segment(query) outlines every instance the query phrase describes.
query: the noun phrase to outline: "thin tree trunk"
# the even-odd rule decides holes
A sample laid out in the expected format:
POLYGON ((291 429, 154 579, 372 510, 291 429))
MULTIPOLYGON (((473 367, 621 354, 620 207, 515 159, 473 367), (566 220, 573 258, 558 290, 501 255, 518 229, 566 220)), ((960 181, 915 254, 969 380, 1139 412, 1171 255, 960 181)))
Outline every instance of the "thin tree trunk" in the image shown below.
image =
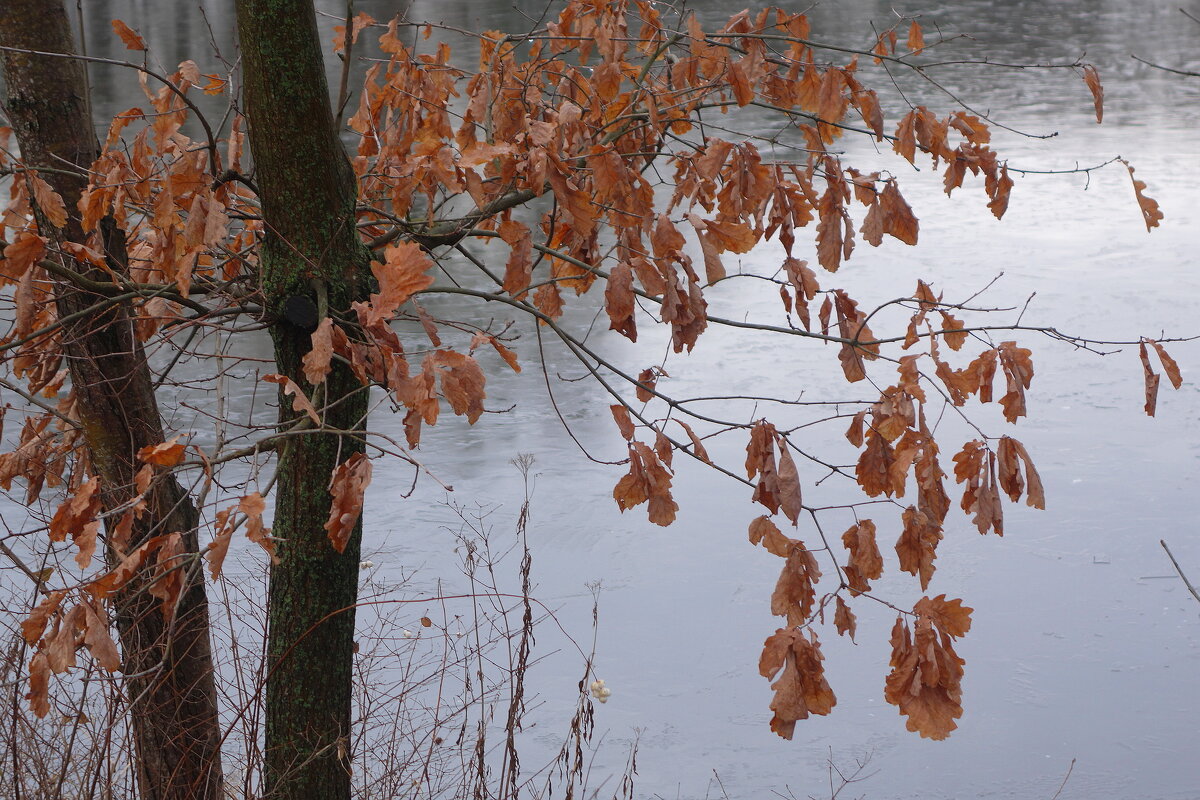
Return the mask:
MULTIPOLYGON (((336 363, 316 399, 326 407, 323 424, 334 432, 291 437, 279 454, 273 535, 279 539, 279 563, 272 567, 269 592, 268 669, 266 705, 266 795, 273 798, 337 800, 350 797, 349 753, 354 620, 361 535, 360 521, 343 553, 335 552, 323 527, 330 511, 329 479, 336 466, 362 450, 368 394, 347 367, 336 363)), ((266 310, 275 318, 271 329, 278 369, 312 396, 313 388, 304 379, 301 360, 311 346, 310 327, 295 314, 284 314, 284 304, 320 309, 316 316, 347 310, 354 299, 363 299, 370 258, 355 229, 356 181, 334 128, 312 0, 238 0, 237 10, 249 135, 266 232, 259 255, 266 310)), ((292 403, 280 395, 280 424, 293 423, 292 403)))
MULTIPOLYGON (((185 570, 185 581, 173 620, 167 621, 143 579, 129 582, 114 598, 135 743, 139 790, 145 800, 216 800, 221 794, 220 733, 217 715, 207 602, 200 570, 185 570)), ((126 302, 80 318, 62 330, 62 345, 91 466, 102 482, 104 507, 112 509, 132 499, 138 449, 164 441, 162 424, 145 355, 133 332, 130 306, 126 302)), ((5 52, 0 57, 7 88, 6 111, 16 133, 25 166, 46 170, 40 174, 62 197, 70 214, 65 228, 57 230, 42 216, 38 226, 55 243, 86 240, 74 209, 87 182, 87 169, 100 152, 92 124, 83 67, 75 60, 5 52)), ((0 5, 0 45, 45 52, 74 53, 71 28, 61 0, 1 0, 0 5)), ((134 524, 132 546, 157 533, 182 532, 186 552, 196 554, 198 514, 188 493, 169 475, 159 477, 149 499, 149 512, 134 524)), ((101 298, 59 282, 54 289, 59 318, 91 308, 101 298)), ((108 217, 100 224, 105 252, 112 270, 126 270, 125 236, 108 217)), ((88 264, 66 260, 69 269, 105 281, 105 275, 88 264)))

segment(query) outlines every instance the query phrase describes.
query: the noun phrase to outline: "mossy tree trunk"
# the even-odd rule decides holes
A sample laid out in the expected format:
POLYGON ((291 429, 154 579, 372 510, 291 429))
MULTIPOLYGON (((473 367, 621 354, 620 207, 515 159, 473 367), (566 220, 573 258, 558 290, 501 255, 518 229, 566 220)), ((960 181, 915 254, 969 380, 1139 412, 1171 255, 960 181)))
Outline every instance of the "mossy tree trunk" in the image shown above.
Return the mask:
MULTIPOLYGON (((273 798, 337 800, 350 797, 350 726, 354 620, 361 538, 361 521, 342 554, 335 551, 323 526, 330 513, 329 480, 334 467, 362 450, 368 394, 345 365, 336 364, 318 393, 304 379, 301 360, 311 346, 310 329, 296 314, 284 314, 285 304, 320 308, 321 313, 347 312, 351 301, 364 298, 370 258, 355 229, 356 180, 334 128, 312 0, 237 0, 237 15, 244 76, 244 103, 266 233, 260 249, 261 278, 279 372, 293 379, 322 409, 325 431, 290 437, 279 452, 273 535, 279 539, 279 563, 273 566, 270 578, 266 712, 266 795, 273 798)), ((290 400, 280 395, 280 424, 291 425, 295 419, 290 400)))
MULTIPOLYGON (((173 621, 164 619, 159 601, 147 592, 148 581, 136 578, 115 594, 115 610, 134 737, 139 791, 144 800, 214 800, 221 796, 220 732, 218 722, 207 602, 199 562, 183 571, 184 583, 173 621)), ((102 483, 104 507, 111 510, 132 500, 138 449, 164 441, 163 427, 144 350, 134 335, 129 303, 110 303, 90 315, 87 310, 104 299, 64 282, 56 283, 55 296, 59 318, 78 317, 62 328, 62 346, 91 467, 102 483)), ((76 60, 5 51, 0 56, 7 92, 5 107, 19 143, 24 164, 35 169, 60 194, 70 215, 62 230, 40 215, 39 228, 53 243, 86 241, 76 210, 90 164, 99 156, 82 64, 76 60)), ((0 5, 0 46, 45 52, 74 53, 71 28, 61 0, 1 0, 0 5)), ((160 475, 148 497, 149 512, 135 522, 130 548, 153 535, 181 531, 187 553, 196 555, 198 514, 190 497, 171 475, 160 475)), ((125 240, 110 217, 100 223, 109 268, 119 273, 126 270, 125 240)), ((87 278, 108 280, 100 269, 61 255, 63 265, 87 278)), ((110 561, 120 556, 106 548, 110 561)))

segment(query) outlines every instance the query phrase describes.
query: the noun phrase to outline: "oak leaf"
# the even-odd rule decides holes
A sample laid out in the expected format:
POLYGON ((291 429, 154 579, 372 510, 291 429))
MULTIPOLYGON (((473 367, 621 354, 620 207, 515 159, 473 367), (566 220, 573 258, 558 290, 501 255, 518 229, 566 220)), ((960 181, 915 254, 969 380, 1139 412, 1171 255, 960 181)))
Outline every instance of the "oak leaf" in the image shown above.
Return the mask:
POLYGON ((472 355, 476 347, 484 343, 488 343, 514 372, 518 373, 522 372, 515 353, 501 342, 497 336, 486 334, 481 332, 474 335, 470 347, 472 355))
POLYGON ((121 660, 116 646, 109 633, 109 627, 105 615, 93 605, 94 599, 90 598, 81 603, 83 611, 83 642, 99 666, 109 672, 115 672, 121 668, 121 660))
POLYGON ((789 625, 794 626, 806 624, 816 601, 815 586, 822 574, 813 553, 805 549, 803 541, 796 540, 790 548, 771 598, 771 613, 777 615, 786 617, 789 625))
POLYGON ((892 447, 883 436, 872 430, 867 434, 866 445, 856 465, 856 474, 859 485, 868 496, 875 497, 885 493, 890 496, 894 490, 893 483, 890 476, 890 469, 895 460, 895 455, 892 447))
POLYGON ((605 290, 605 308, 610 320, 610 329, 615 330, 633 342, 637 342, 637 330, 634 315, 635 306, 633 288, 633 274, 631 266, 626 261, 618 264, 611 270, 605 290))
POLYGON ((49 662, 44 652, 38 651, 31 659, 29 666, 29 692, 24 696, 30 703, 30 708, 38 718, 44 718, 48 713, 50 708, 48 692, 50 675, 49 662))
POLYGON ((61 196, 43 179, 36 172, 31 170, 25 174, 31 186, 33 197, 38 209, 55 228, 63 228, 67 222, 67 211, 61 196))
POLYGON ((784 436, 779 435, 776 442, 779 448, 778 469, 778 496, 781 510, 794 525, 798 524, 799 515, 803 512, 803 504, 801 486, 796 465, 787 440, 784 436))
POLYGON ((963 637, 970 629, 972 608, 963 606, 961 599, 947 600, 944 593, 934 598, 922 597, 914 606, 914 613, 927 618, 943 633, 955 638, 963 637))
POLYGON ((1045 510, 1045 500, 1044 489, 1039 476, 1024 445, 1011 437, 1003 436, 1000 441, 997 450, 1000 486, 1013 502, 1018 502, 1023 491, 1027 497, 1027 505, 1045 510), (1024 466, 1025 476, 1021 472, 1022 462, 1024 466))
POLYGON ((231 517, 235 508, 231 507, 217 512, 215 516, 216 525, 213 540, 206 546, 203 557, 208 563, 211 578, 215 581, 219 578, 226 555, 231 542, 234 529, 231 517))
POLYGON ((425 273, 433 266, 433 262, 420 246, 412 242, 402 242, 385 249, 385 262, 371 261, 371 271, 380 285, 380 293, 370 295, 371 323, 390 319, 397 309, 414 294, 427 288, 434 282, 433 277, 425 273))
POLYGON ((863 579, 851 582, 860 584, 851 588, 856 592, 868 591, 870 587, 864 581, 877 579, 882 575, 883 561, 876 540, 876 526, 872 520, 867 519, 858 522, 842 534, 842 542, 849 552, 847 570, 852 570, 856 579, 863 579))
POLYGON ((1161 376, 1153 371, 1149 358, 1145 342, 1139 342, 1139 353, 1144 372, 1145 392, 1145 400, 1144 409, 1146 414, 1151 417, 1155 416, 1158 390, 1161 376))
POLYGON ((906 43, 907 47, 911 54, 917 54, 925 48, 923 33, 921 26, 914 20, 910 25, 906 43))
POLYGON ((471 425, 482 415, 484 409, 483 402, 486 398, 484 374, 477 361, 469 355, 447 350, 440 350, 430 353, 426 360, 434 365, 436 374, 440 377, 442 393, 456 415, 466 415, 471 425))
POLYGON ((331 369, 331 362, 333 354, 333 338, 332 334, 333 320, 329 317, 325 317, 311 334, 311 348, 303 357, 302 362, 305 379, 309 384, 315 386, 324 382, 331 369))
POLYGON ((316 409, 308 398, 296 383, 290 378, 281 374, 270 374, 262 376, 261 380, 279 385, 281 393, 286 396, 290 395, 293 399, 292 405, 293 411, 305 413, 315 425, 320 426, 321 420, 316 409))
POLYGON ((836 704, 836 698, 825 677, 819 643, 815 632, 810 632, 807 638, 802 631, 792 628, 780 628, 765 641, 759 664, 759 673, 769 679, 779 678, 770 686, 776 692, 770 705, 773 715, 770 728, 785 740, 793 737, 796 721, 808 718, 809 714, 828 715, 836 704))
POLYGON ((759 516, 751 522, 748 530, 749 540, 752 545, 762 544, 767 551, 782 558, 787 558, 795 546, 801 545, 800 541, 785 536, 768 516, 759 516))
POLYGON ((1180 369, 1177 363, 1167 352, 1159 342, 1147 339, 1147 342, 1154 348, 1160 359, 1164 371, 1175 389, 1179 389, 1182 384, 1182 378, 1180 369))
POLYGON ((532 244, 531 233, 527 225, 507 218, 501 222, 498 230, 503 240, 510 246, 510 255, 506 265, 502 289, 515 298, 520 298, 529 287, 532 281, 532 244))
POLYGON ((148 593, 161 601, 160 608, 164 621, 173 619, 183 586, 183 570, 187 568, 185 560, 187 553, 182 540, 182 536, 178 531, 165 535, 157 551, 151 579, 147 588, 148 593))
POLYGON ((263 520, 263 516, 266 507, 265 500, 259 492, 254 492, 242 497, 239 501, 238 510, 246 516, 246 535, 249 540, 257 544, 265 550, 273 563, 278 563, 279 559, 276 554, 275 541, 270 535, 270 529, 265 527, 263 520))
POLYGON ((856 618, 854 614, 847 603, 846 603, 839 594, 836 598, 836 606, 834 618, 834 625, 840 635, 849 635, 852 641, 854 641, 857 627, 856 618))
POLYGON ((182 437, 178 435, 160 444, 146 446, 138 450, 138 458, 144 463, 168 468, 176 466, 182 461, 187 445, 178 440, 182 437))
POLYGON ((1013 183, 1007 169, 1006 162, 1002 167, 998 177, 989 193, 991 198, 987 205, 997 219, 1001 219, 1006 212, 1013 183))
POLYGON ((628 410, 623 404, 614 404, 609 406, 613 417, 622 436, 627 442, 632 440, 635 433, 635 427, 628 410))
POLYGON ((1027 414, 1026 406, 1025 389, 1029 388, 1034 372, 1030 350, 1016 346, 1016 342, 1007 341, 1000 344, 998 351, 1000 365, 1007 379, 1007 391, 1000 401, 1003 408, 1005 418, 1010 422, 1015 423, 1017 418, 1027 414))
POLYGON ((63 502, 52 517, 49 528, 50 541, 61 542, 70 534, 75 541, 82 537, 90 540, 82 543, 80 555, 82 557, 86 547, 87 557, 80 566, 84 568, 90 559, 95 547, 95 528, 88 534, 85 530, 89 524, 95 522, 96 516, 101 511, 101 499, 98 492, 100 480, 96 477, 92 477, 63 502))
POLYGON ((1103 114, 1103 106, 1104 92, 1098 72, 1094 66, 1090 64, 1084 64, 1082 70, 1085 83, 1092 94, 1094 103, 1096 118, 1098 124, 1102 122, 1103 114))
POLYGON ((1143 217, 1144 222, 1148 231, 1158 226, 1164 216, 1155 200, 1145 195, 1144 191, 1147 187, 1145 183, 1134 176, 1134 169, 1128 162, 1123 160, 1131 178, 1137 201, 1143 217))
POLYGON ((21 624, 22 635, 26 643, 30 645, 36 644, 41 637, 50 619, 58 610, 66 594, 65 590, 56 590, 48 593, 21 624))
POLYGON ((323 526, 335 550, 339 553, 344 553, 362 511, 365 491, 371 480, 372 466, 370 460, 362 453, 354 453, 334 470, 330 484, 332 499, 329 518, 323 526))
POLYGON ((961 695, 961 681, 965 662, 953 649, 951 633, 936 629, 933 618, 917 613, 915 631, 911 631, 902 616, 897 619, 891 636, 892 652, 890 662, 892 669, 885 682, 885 700, 898 707, 901 714, 907 717, 906 726, 910 731, 918 732, 924 738, 943 740, 957 727, 955 720, 962 716, 961 695))
POLYGON ((145 51, 148 49, 145 42, 142 37, 122 21, 118 19, 111 20, 111 25, 115 33, 121 38, 127 49, 145 51))
POLYGON ((639 374, 635 391, 635 395, 640 402, 647 403, 653 399, 659 372, 653 366, 645 369, 639 374))
POLYGON ((677 418, 673 420, 683 427, 691 442, 694 455, 705 463, 712 464, 711 460, 702 441, 689 424, 677 418))
POLYGON ((648 516, 650 521, 661 526, 667 526, 674 521, 678 507, 671 494, 672 474, 661 462, 657 454, 642 442, 632 441, 629 446, 629 472, 619 480, 613 491, 613 496, 622 512, 648 501, 648 516))
POLYGON ((0 263, 0 282, 7 283, 17 283, 34 264, 44 256, 48 239, 28 231, 21 231, 3 250, 3 259, 0 263))
POLYGON ((926 589, 935 569, 934 564, 937 544, 943 537, 941 526, 938 521, 915 507, 910 506, 902 513, 903 527, 901 535, 895 546, 900 565, 900 569, 920 578, 922 590, 926 589))

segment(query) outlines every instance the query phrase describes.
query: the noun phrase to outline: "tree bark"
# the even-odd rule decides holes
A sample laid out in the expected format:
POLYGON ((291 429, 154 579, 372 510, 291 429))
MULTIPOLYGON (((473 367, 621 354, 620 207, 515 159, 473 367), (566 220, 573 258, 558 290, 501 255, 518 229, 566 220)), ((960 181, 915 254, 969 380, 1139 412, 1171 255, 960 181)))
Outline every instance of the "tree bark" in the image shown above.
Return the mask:
MULTIPOLYGON (((198 559, 192 560, 173 619, 165 619, 158 600, 147 592, 148 580, 135 579, 116 593, 114 603, 134 737, 139 791, 146 800, 217 800, 221 795, 220 731, 217 714, 207 601, 198 559)), ((100 478, 106 510, 122 505, 133 498, 138 449, 165 439, 145 353, 133 332, 132 310, 126 302, 80 318, 62 329, 62 347, 92 470, 100 478)), ((61 231, 39 215, 39 230, 54 243, 86 241, 75 208, 87 182, 87 169, 99 155, 82 64, 72 59, 3 52, 0 61, 7 87, 6 110, 20 145, 23 164, 36 170, 61 195, 70 217, 61 231)), ((70 24, 61 0, 3 0, 0 4, 0 44, 14 48, 59 53, 74 53, 70 24)), ((148 499, 149 511, 135 523, 130 548, 154 534, 181 532, 187 553, 196 555, 198 514, 189 495, 171 475, 160 475, 148 499)), ((62 281, 54 289, 59 318, 89 309, 101 299, 62 281)), ((108 266, 119 272, 126 271, 125 236, 108 217, 100 225, 108 266)), ((108 280, 102 271, 64 256, 64 266, 94 279, 108 280)), ((119 555, 107 546, 110 561, 119 555)))
MULTIPOLYGON (((336 363, 318 393, 304 379, 301 360, 311 346, 310 325, 284 306, 318 308, 317 317, 348 311, 351 301, 365 298, 370 256, 355 229, 356 181, 334 127, 312 0, 237 0, 237 14, 244 78, 244 102, 266 232, 259 255, 265 307, 274 320, 271 327, 278 368, 325 408, 323 431, 289 438, 279 453, 273 534, 281 542, 270 578, 265 781, 268 798, 350 798, 350 732, 354 620, 361 536, 360 519, 343 554, 334 550, 323 526, 330 513, 329 479, 336 466, 362 450, 368 393, 346 366, 336 363)), ((280 424, 291 425, 295 420, 291 402, 280 394, 280 424)))

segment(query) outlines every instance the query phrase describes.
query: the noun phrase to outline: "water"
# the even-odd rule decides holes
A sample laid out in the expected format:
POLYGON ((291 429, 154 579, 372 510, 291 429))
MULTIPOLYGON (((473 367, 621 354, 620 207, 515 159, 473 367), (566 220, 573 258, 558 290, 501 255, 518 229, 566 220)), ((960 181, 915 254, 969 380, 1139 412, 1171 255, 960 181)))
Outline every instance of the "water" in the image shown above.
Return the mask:
MULTIPOLYGON (((545 394, 533 331, 527 327, 517 349, 526 370, 518 377, 489 362, 489 408, 513 410, 486 416, 471 429, 454 418, 426 432, 420 456, 464 504, 500 505, 490 519, 504 538, 521 499, 521 476, 507 462, 520 451, 536 456, 531 538, 538 595, 582 642, 588 640, 592 581, 601 581, 597 671, 615 691, 596 719, 606 737, 595 770, 620 769, 626 742, 640 739, 638 797, 828 797, 827 759, 844 768, 869 757, 868 778, 845 792, 875 798, 1051 798, 1071 768, 1061 798, 1200 798, 1192 741, 1200 699, 1200 608, 1173 574, 1158 539, 1200 580, 1200 541, 1194 529, 1200 406, 1196 383, 1162 395, 1156 421, 1141 416, 1140 367, 1134 350, 1104 357, 1034 339, 1036 372, 1028 419, 1008 431, 992 407, 970 412, 991 433, 1011 433, 1027 444, 1047 485, 1048 511, 1008 507, 1006 538, 979 537, 966 519, 951 514, 930 591, 963 597, 975 610, 973 629, 958 649, 967 660, 963 720, 949 741, 933 744, 904 731, 903 720, 881 698, 892 612, 860 603, 858 646, 823 632, 828 674, 840 701, 832 716, 802 722, 790 743, 767 731, 769 689, 755 671, 762 640, 777 627, 767 608, 778 563, 745 543, 745 525, 756 515, 742 486, 677 460, 680 519, 667 530, 648 525, 638 511, 620 515, 608 494, 620 471, 588 461, 563 430, 545 394)), ((1193 71, 1199 29, 1167 2, 1024 2, 874 3, 863 0, 814 7, 814 39, 870 45, 869 21, 885 26, 893 9, 922 13, 926 31, 971 34, 945 47, 947 59, 985 56, 999 62, 1069 62, 1082 53, 1099 68, 1106 92, 1105 124, 1096 126, 1084 82, 1074 70, 1029 73, 993 67, 948 66, 936 75, 946 88, 1018 130, 1059 134, 1048 141, 1001 135, 997 144, 1017 167, 1051 171, 1127 156, 1167 215, 1160 229, 1146 234, 1126 174, 1119 166, 1089 175, 1018 176, 1008 216, 997 224, 974 184, 945 199, 937 177, 885 157, 921 221, 921 246, 861 247, 835 280, 866 306, 909 293, 917 276, 933 280, 952 297, 967 297, 1004 273, 985 299, 994 306, 1030 305, 1023 320, 1102 338, 1197 333, 1194 306, 1200 295, 1194 252, 1200 83, 1133 62, 1130 53, 1193 71)), ((843 384, 831 350, 785 345, 763 335, 709 331, 693 357, 668 360, 673 394, 836 394, 851 401, 868 395, 843 384)), ((383 583, 414 571, 412 591, 430 590, 455 574, 447 495, 427 478, 405 499, 412 470, 383 461, 369 493, 366 548, 378 565, 370 580, 383 583)), ((124 58, 106 24, 114 16, 136 25, 168 67, 189 56, 212 72, 207 26, 194 5, 125 2, 85 2, 91 52, 124 58)), ((583 445, 601 461, 624 456, 603 399, 589 383, 557 380, 582 373, 561 349, 547 345, 546 360, 558 407, 583 445)), ((565 654, 534 669, 533 682, 544 698, 533 746, 556 747, 578 669, 565 654)), ((539 5, 414 1, 409 15, 469 28, 519 26, 539 5)), ((714 314, 778 317, 778 299, 739 283, 712 294, 714 314)), ((604 332, 600 323, 590 341, 634 373, 661 357, 661 339, 636 347, 604 332)), ((142 101, 129 75, 95 70, 98 113, 111 114, 142 101)), ((845 461, 851 458, 836 424, 815 429, 802 446, 845 461)), ((213 34, 228 58, 233 24, 231 2, 203 3, 213 34)), ((807 500, 834 503, 851 495, 802 463, 807 500)), ((902 605, 916 598, 909 581, 890 575, 876 587, 902 605)), ((743 258, 746 269, 775 269, 780 253, 767 246, 743 258)), ((1190 380, 1200 367, 1195 345, 1170 348, 1190 380)), ((902 87, 937 108, 950 108, 936 90, 907 83, 902 87)), ((736 465, 741 442, 730 439, 709 448, 736 465)), ((595 305, 568 312, 571 329, 586 330, 595 305)), ((710 23, 729 11, 717 2, 691 4, 710 23)), ((869 167, 871 147, 848 141, 853 164, 869 167)), ((379 413, 375 429, 401 437, 399 419, 379 413)), ((358 3, 378 20, 390 16, 394 3, 358 3)), ((878 513, 882 543, 897 533, 891 514, 878 513)), ((777 424, 806 419, 801 410, 771 410, 777 424)), ((823 524, 835 536, 851 518, 830 513, 823 524)), ((723 403, 720 411, 750 419, 754 410, 723 403)), ((947 442, 971 437, 946 420, 947 442)), ((336 16, 343 6, 322 1, 319 9, 336 16)))

